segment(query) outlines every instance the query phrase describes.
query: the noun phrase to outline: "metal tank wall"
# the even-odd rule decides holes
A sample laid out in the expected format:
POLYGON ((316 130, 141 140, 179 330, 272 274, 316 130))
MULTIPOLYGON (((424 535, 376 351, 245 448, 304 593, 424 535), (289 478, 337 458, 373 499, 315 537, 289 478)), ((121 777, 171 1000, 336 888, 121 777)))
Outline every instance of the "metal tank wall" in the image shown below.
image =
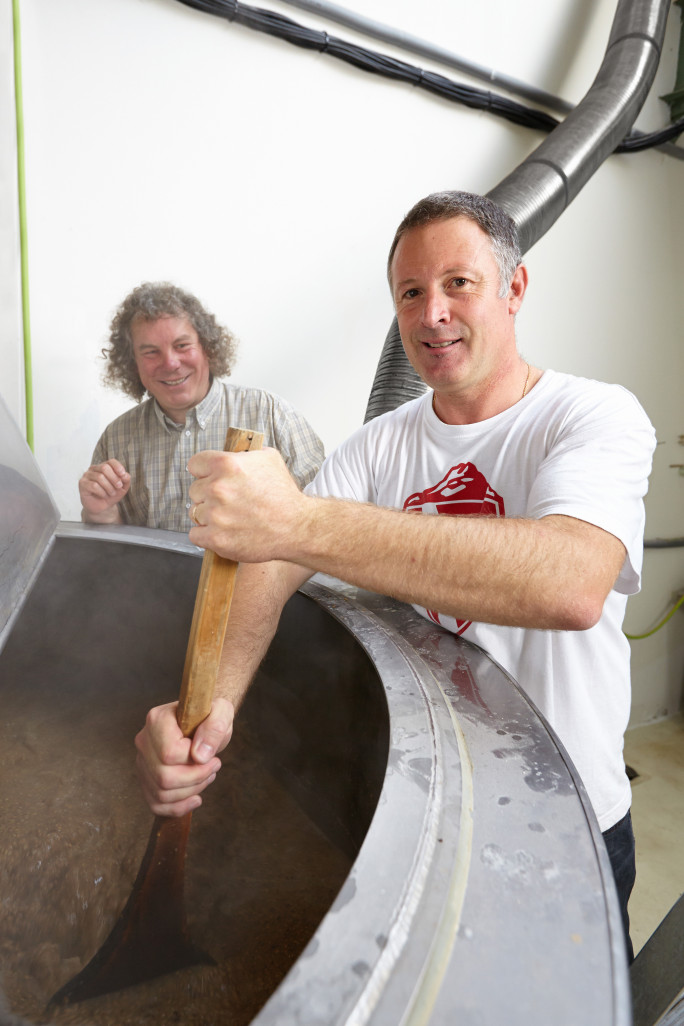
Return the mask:
MULTIPOLYGON (((400 604, 317 575, 291 600, 267 659, 245 703, 224 767, 196 821, 186 872, 191 925, 220 955, 226 984, 217 988, 206 976, 193 988, 178 973, 162 978, 173 1007, 191 1008, 194 1022, 388 1026, 401 1022, 542 1024, 548 1022, 627 1026, 631 1011, 621 922, 607 855, 587 796, 563 748, 516 683, 484 653, 400 604), (231 986, 243 992, 240 1021, 226 1004, 231 986), (314 849, 318 856, 293 891, 291 882, 314 849), (219 856, 219 864, 204 864, 203 851, 219 856), (235 861, 242 826, 242 862, 235 861)), ((143 529, 62 523, 46 541, 52 509, 46 489, 35 484, 16 426, 4 416, 2 473, 13 472, 22 518, 1 516, 1 550, 26 564, 28 586, 19 603, 7 587, 18 575, 6 574, 0 583, 0 608, 13 613, 0 656, 0 763, 4 783, 0 959, 9 1013, 43 1022, 46 1000, 100 947, 132 885, 149 828, 149 813, 137 789, 131 741, 150 705, 174 699, 179 684, 202 554, 180 534, 143 529)), ((106 998, 106 1025, 139 1019, 138 1000, 156 1023, 157 991, 137 987, 106 998)))
MULTIPOLYGON (((292 600, 266 664, 244 708, 245 727, 271 773, 337 851, 352 861, 302 952, 253 1020, 258 1025, 306 1022, 308 1026, 361 1023, 392 1026, 401 1021, 470 1022, 546 1023, 551 1009, 555 1023, 629 1023, 629 989, 621 927, 607 857, 585 793, 563 749, 514 682, 482 652, 425 621, 400 604, 349 589, 330 579, 315 578, 292 600)), ((61 524, 52 550, 0 659, 6 698, 49 685, 60 699, 52 714, 66 717, 65 730, 87 731, 90 717, 107 709, 102 739, 92 736, 92 759, 112 758, 122 745, 133 774, 131 739, 149 704, 172 698, 178 681, 200 560, 182 536, 129 528, 107 529, 61 524)), ((263 891, 265 934, 289 914, 296 922, 297 906, 276 912, 271 892, 263 891)), ((81 761, 86 815, 94 821, 96 797, 87 798, 88 761, 81 761)), ((81 877, 79 893, 86 904, 96 902, 94 882, 81 877)), ((269 853, 286 891, 282 852, 276 844, 269 853)), ((59 858, 59 834, 51 827, 51 858, 59 858)), ((206 880, 202 900, 209 901, 219 881, 206 880)), ((72 752, 52 770, 67 776, 72 752)), ((237 828, 228 813, 218 836, 237 828)), ((40 727, 33 712, 33 741, 40 747, 40 727)), ((115 806, 120 820, 129 815, 130 802, 115 806)), ((90 936, 96 950, 108 926, 90 936)), ((118 786, 128 795, 133 784, 122 779, 118 786)), ((223 930, 238 929, 228 915, 223 930)), ((47 941, 50 916, 40 927, 47 941)), ((76 865, 85 852, 71 851, 76 865)))

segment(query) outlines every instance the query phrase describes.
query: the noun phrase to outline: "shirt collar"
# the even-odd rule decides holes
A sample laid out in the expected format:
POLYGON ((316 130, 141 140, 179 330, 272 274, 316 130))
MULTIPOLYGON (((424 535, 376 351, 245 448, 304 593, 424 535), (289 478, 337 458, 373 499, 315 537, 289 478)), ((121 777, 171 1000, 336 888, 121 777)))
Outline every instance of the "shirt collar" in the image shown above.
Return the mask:
POLYGON ((221 399, 222 388, 221 384, 217 378, 213 378, 211 386, 206 396, 193 410, 200 428, 204 431, 211 416, 216 409, 221 399))
POLYGON ((157 401, 153 398, 153 403, 155 414, 158 420, 167 431, 174 431, 178 432, 186 426, 189 420, 194 420, 202 430, 206 429, 207 422, 218 405, 221 397, 221 385, 217 378, 213 378, 211 386, 207 394, 199 404, 187 412, 185 425, 176 422, 166 414, 157 401))

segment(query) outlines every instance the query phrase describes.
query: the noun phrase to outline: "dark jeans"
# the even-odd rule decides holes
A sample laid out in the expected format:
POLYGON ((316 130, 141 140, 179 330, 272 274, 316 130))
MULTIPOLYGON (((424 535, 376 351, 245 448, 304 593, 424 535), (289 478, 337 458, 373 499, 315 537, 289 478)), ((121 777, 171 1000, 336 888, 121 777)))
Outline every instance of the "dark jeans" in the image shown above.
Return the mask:
POLYGON ((610 860, 617 889, 620 908, 626 941, 628 960, 630 965, 634 958, 633 948, 629 933, 629 917, 627 908, 630 895, 634 885, 636 872, 635 857, 635 843, 630 812, 620 821, 603 833, 604 839, 610 860))

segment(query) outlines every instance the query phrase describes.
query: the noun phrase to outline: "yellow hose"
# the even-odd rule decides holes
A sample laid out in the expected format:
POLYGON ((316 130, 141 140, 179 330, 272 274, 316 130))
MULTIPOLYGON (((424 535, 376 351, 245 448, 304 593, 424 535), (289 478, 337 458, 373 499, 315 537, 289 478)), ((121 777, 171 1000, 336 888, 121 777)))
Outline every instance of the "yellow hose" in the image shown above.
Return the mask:
POLYGON ((673 615, 682 605, 684 601, 684 594, 683 594, 660 623, 651 630, 645 633, 637 635, 632 635, 624 632, 626 637, 630 640, 640 640, 649 637, 658 631, 673 615))

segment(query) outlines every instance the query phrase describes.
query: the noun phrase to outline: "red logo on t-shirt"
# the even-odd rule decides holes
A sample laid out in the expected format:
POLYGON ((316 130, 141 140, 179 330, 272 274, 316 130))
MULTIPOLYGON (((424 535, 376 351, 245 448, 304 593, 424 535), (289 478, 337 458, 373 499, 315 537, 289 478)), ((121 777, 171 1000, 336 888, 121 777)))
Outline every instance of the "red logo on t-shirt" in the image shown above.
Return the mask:
MULTIPOLYGON (((407 511, 453 515, 488 516, 505 516, 504 500, 488 483, 486 479, 472 463, 461 463, 451 468, 438 484, 411 495, 405 501, 403 509, 407 511)), ((470 625, 471 621, 456 620, 458 634, 462 634, 470 625)), ((427 610, 427 614, 435 623, 440 623, 439 613, 434 610, 427 610)))

